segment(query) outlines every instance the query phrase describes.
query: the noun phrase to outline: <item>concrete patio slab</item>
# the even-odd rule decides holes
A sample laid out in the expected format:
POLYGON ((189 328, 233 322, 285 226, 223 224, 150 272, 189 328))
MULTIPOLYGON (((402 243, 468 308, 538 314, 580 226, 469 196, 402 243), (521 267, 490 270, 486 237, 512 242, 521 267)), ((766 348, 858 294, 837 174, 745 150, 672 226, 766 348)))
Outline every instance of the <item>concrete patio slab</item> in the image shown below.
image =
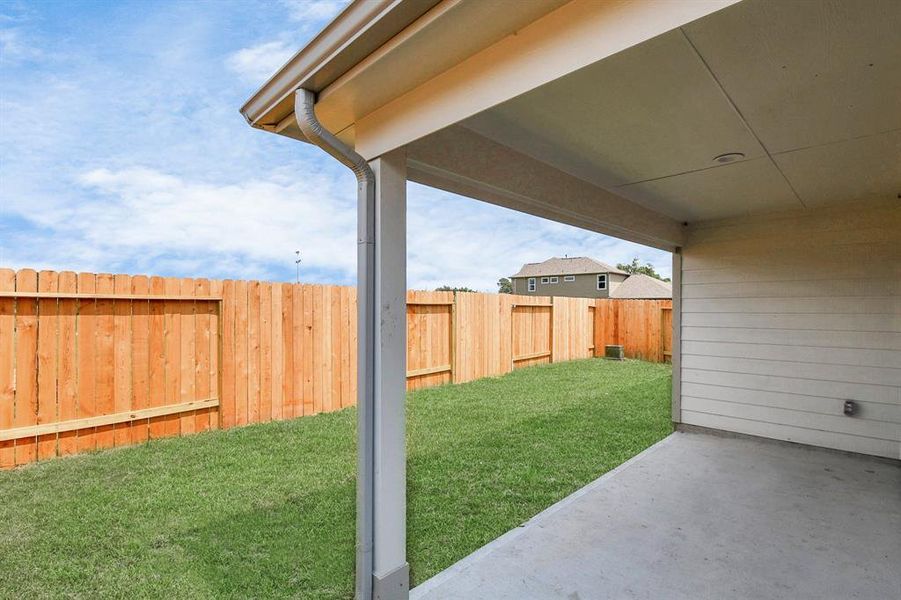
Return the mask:
POLYGON ((766 599, 901 598, 901 463, 778 442, 695 433, 674 434, 414 589, 410 597, 416 600, 538 599, 563 598, 568 600, 612 598, 657 599, 739 598, 766 599))

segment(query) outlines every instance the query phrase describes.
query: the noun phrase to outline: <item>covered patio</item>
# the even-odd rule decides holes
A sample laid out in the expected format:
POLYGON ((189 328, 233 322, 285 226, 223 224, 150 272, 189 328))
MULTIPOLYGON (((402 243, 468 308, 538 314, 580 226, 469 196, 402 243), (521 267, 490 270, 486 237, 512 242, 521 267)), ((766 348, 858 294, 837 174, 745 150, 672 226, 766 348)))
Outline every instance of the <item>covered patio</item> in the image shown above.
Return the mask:
POLYGON ((896 597, 901 589, 901 468, 886 460, 747 437, 724 437, 701 432, 677 432, 411 591, 411 599, 422 600, 647 598, 693 599, 704 598, 857 598, 879 599, 896 597))
POLYGON ((406 269, 406 184, 409 180, 538 216, 673 252, 672 421, 681 432, 413 592, 419 598, 670 597, 894 597, 898 592, 901 432, 901 86, 901 3, 891 0, 785 2, 776 0, 550 0, 514 3, 486 0, 357 0, 271 78, 241 109, 255 128, 316 144, 355 171, 359 197, 359 420, 357 598, 408 598, 404 432, 404 308, 406 269))

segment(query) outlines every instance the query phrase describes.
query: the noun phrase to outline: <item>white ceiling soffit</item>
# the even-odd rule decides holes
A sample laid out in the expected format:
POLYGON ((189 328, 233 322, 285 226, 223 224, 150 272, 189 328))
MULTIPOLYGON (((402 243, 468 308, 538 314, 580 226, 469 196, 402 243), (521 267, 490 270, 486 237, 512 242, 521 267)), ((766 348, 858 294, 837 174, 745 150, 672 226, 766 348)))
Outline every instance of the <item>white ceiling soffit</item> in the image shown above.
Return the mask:
MULTIPOLYGON (((353 122, 358 116, 367 114, 405 93, 564 4, 570 0, 522 0, 512 12, 508 2, 476 0, 428 0, 435 6, 421 16, 322 89, 317 98, 316 113, 321 123, 347 143, 353 143, 353 122)), ((303 140, 303 136, 296 124, 293 113, 282 113, 283 121, 274 129, 277 133, 303 140)))
POLYGON ((513 12, 507 2, 476 0, 450 0, 441 3, 321 92, 318 99, 317 114, 324 125, 331 131, 342 131, 352 125, 356 116, 365 115, 421 84, 502 38, 509 35, 569 1, 565 0, 520 0, 513 12))
POLYGON ((610 57, 467 120, 464 125, 492 139, 679 220, 704 220, 775 210, 817 206, 873 197, 896 197, 901 191, 901 40, 901 0, 790 2, 778 0, 746 0, 610 57), (745 155, 740 161, 720 166, 713 158, 734 151, 745 155))
POLYGON ((744 213, 752 213, 800 208, 797 198, 771 161, 765 157, 735 163, 731 165, 690 172, 674 177, 661 178, 620 187, 615 191, 628 198, 641 198, 645 205, 651 204, 657 206, 666 214, 677 214, 681 220, 688 221, 724 218, 735 215, 736 206, 744 213))
POLYGON ((897 199, 901 192, 901 129, 891 132, 847 140, 779 154, 774 156, 776 163, 804 200, 807 207, 812 207, 854 201, 862 201, 873 197, 884 196, 897 199))
POLYGON ((690 40, 769 151, 774 154, 791 150, 901 129, 901 3, 897 0, 819 0, 812 2, 773 0, 750 0, 709 18, 682 27, 690 40))
POLYGON ((764 150, 736 114, 681 32, 677 30, 662 35, 544 86, 470 119, 465 126, 501 142, 559 162, 574 174, 602 186, 617 186, 710 167, 714 158, 725 150, 743 152, 749 159, 765 156, 764 150))

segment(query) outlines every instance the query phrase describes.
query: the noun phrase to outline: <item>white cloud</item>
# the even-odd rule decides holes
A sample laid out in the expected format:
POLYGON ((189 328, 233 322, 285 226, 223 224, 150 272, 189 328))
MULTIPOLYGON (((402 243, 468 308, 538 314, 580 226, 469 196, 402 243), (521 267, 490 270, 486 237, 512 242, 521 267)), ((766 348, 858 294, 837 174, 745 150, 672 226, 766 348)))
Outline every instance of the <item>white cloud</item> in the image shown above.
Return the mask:
POLYGON ((302 37, 308 37, 322 27, 348 4, 347 0, 282 0, 281 4, 285 7, 289 19, 299 25, 300 31, 295 26, 293 30, 282 32, 277 40, 264 42, 235 51, 226 58, 226 66, 241 76, 246 83, 261 84, 289 60, 302 46, 302 37))
POLYGON ((302 249, 305 268, 328 272, 331 279, 351 279, 355 271, 355 212, 352 205, 333 196, 331 180, 315 172, 301 173, 293 184, 256 179, 232 185, 216 185, 194 182, 146 168, 132 168, 115 171, 100 168, 83 174, 78 183, 93 192, 91 201, 70 204, 59 210, 28 215, 39 230, 52 232, 54 240, 62 240, 71 256, 61 258, 66 268, 86 269, 105 256, 104 266, 109 270, 111 263, 136 264, 156 272, 183 271, 186 275, 255 278, 281 277, 279 265, 293 265, 294 250, 302 249))
POLYGON ((10 18, 0 15, 0 64, 7 65, 14 65, 24 61, 37 60, 44 56, 44 52, 30 40, 27 40, 23 29, 17 26, 7 26, 3 23, 17 23, 23 19, 10 18))
POLYGON ((257 84, 261 83, 274 73, 290 59, 297 50, 296 46, 284 41, 272 41, 241 49, 228 56, 225 63, 230 69, 238 74, 247 82, 257 84))
POLYGON ((330 19, 336 15, 348 5, 348 0, 282 0, 282 4, 288 11, 289 18, 300 22, 316 20, 317 21, 330 19))

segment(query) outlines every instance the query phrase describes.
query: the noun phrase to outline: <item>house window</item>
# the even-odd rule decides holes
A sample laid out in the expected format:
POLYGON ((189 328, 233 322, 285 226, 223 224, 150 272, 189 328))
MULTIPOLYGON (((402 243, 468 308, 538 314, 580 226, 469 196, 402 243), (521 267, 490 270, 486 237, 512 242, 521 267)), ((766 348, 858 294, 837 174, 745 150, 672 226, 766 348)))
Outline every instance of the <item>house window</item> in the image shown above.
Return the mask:
POLYGON ((575 280, 575 276, 571 275, 567 276, 564 276, 564 282, 574 282, 575 280))
POLYGON ((558 277, 555 276, 550 278, 550 282, 551 284, 555 284, 559 282, 559 281, 558 277))
POLYGON ((547 284, 550 282, 550 278, 548 277, 542 277, 541 279, 541 283, 543 284, 547 284))
POLYGON ((597 277, 597 290, 607 290, 607 274, 598 274, 597 277))
POLYGON ((528 278, 528 292, 532 292, 536 291, 536 279, 534 278, 528 278))

